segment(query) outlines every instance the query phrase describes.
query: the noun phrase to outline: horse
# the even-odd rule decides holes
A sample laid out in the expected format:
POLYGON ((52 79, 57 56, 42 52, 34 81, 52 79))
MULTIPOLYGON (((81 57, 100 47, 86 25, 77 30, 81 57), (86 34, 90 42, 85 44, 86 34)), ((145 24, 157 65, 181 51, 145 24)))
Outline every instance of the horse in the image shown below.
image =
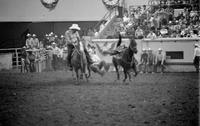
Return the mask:
POLYGON ((77 46, 74 46, 74 51, 73 49, 71 61, 72 69, 73 69, 72 72, 75 71, 76 75, 77 84, 79 84, 79 80, 82 79, 83 79, 83 72, 85 75, 85 77, 88 82, 88 79, 90 75, 90 70, 88 69, 86 56, 85 55, 77 46), (81 72, 81 76, 79 76, 79 69, 81 72), (86 72, 87 69, 89 73, 89 76, 86 72))
POLYGON ((134 56, 134 54, 138 53, 137 52, 136 44, 137 46, 137 44, 133 38, 132 40, 131 38, 129 47, 125 49, 121 52, 120 53, 118 57, 117 56, 113 56, 112 61, 113 64, 115 68, 117 75, 117 79, 120 80, 120 78, 118 66, 121 66, 123 69, 125 79, 124 77, 123 82, 125 82, 127 78, 127 74, 129 77, 129 81, 131 81, 131 79, 130 70, 133 69, 135 73, 135 76, 137 76, 136 64, 136 60, 134 56))

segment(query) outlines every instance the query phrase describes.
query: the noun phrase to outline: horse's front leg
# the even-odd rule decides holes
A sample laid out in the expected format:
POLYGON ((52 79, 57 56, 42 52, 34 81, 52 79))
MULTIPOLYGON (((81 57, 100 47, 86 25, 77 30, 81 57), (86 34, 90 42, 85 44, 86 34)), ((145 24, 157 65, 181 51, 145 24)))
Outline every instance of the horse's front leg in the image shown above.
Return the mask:
POLYGON ((114 57, 112 61, 116 71, 117 76, 117 80, 120 80, 120 78, 118 66, 116 60, 115 61, 114 57))
POLYGON ((79 84, 79 76, 78 69, 75 69, 76 75, 76 84, 79 84))
POLYGON ((127 72, 129 79, 130 83, 132 80, 131 81, 131 76, 130 72, 127 72))
POLYGON ((124 74, 124 78, 123 82, 126 82, 127 76, 127 70, 125 69, 123 70, 124 74))

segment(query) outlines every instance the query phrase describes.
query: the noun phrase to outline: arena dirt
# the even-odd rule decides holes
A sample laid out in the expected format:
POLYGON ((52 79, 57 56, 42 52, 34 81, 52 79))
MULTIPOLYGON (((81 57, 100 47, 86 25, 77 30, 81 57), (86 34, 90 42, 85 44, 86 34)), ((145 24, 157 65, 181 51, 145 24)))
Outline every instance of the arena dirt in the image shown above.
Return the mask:
POLYGON ((103 77, 93 73, 89 83, 84 81, 79 85, 75 85, 75 82, 72 78, 70 72, 61 71, 38 73, 15 73, 7 71, 7 72, 0 72, 0 126, 193 126, 198 125, 198 112, 199 76, 195 73, 180 73, 148 74, 141 74, 136 77, 133 77, 132 82, 127 83, 123 83, 120 81, 113 81, 117 78, 114 72, 108 73, 103 77))

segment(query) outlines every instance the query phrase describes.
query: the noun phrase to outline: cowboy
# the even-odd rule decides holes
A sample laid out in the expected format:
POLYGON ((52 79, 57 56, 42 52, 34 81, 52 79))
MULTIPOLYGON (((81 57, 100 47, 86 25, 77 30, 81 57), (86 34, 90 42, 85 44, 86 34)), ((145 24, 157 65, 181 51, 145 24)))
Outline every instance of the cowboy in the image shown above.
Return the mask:
POLYGON ((150 47, 148 50, 148 60, 147 58, 148 70, 149 72, 154 73, 154 69, 155 59, 155 54, 154 56, 153 51, 150 47))
POLYGON ((35 34, 32 35, 33 39, 33 48, 39 48, 39 41, 35 34))
POLYGON ((35 66, 35 61, 36 57, 33 52, 33 50, 27 50, 28 54, 28 59, 30 62, 29 68, 30 66, 29 70, 30 68, 30 72, 35 72, 36 71, 35 66))
POLYGON ((156 71, 157 73, 157 68, 160 67, 161 67, 161 73, 163 73, 165 68, 164 64, 165 62, 165 54, 161 48, 160 49, 159 47, 158 52, 156 55, 155 63, 156 67, 156 71))
POLYGON ((72 24, 72 25, 65 33, 65 40, 67 45, 68 51, 68 55, 67 60, 68 58, 68 64, 70 68, 71 71, 72 69, 71 61, 71 57, 74 47, 76 46, 80 48, 83 48, 84 51, 89 65, 90 63, 90 57, 86 49, 85 50, 85 46, 84 46, 82 42, 81 44, 80 38, 81 39, 78 32, 79 31, 82 29, 77 25, 79 24, 72 24), (83 47, 79 46, 82 45, 83 47))
POLYGON ((147 72, 147 63, 148 57, 147 50, 144 48, 143 47, 142 52, 139 66, 140 70, 140 73, 143 73, 143 71, 146 72, 147 72), (144 69, 142 71, 142 68, 144 65, 144 69))
POLYGON ((199 68, 200 54, 200 48, 198 44, 195 44, 194 46, 194 50, 193 63, 196 69, 196 72, 199 73, 199 68))
POLYGON ((64 47, 65 43, 65 38, 62 34, 60 37, 60 39, 58 39, 58 46, 60 47, 64 47))
POLYGON ((27 34, 26 44, 26 48, 33 48, 33 37, 32 39, 31 34, 27 34))
POLYGON ((52 48, 52 66, 55 71, 57 69, 58 57, 60 50, 57 46, 55 42, 53 42, 52 45, 51 50, 52 48))
POLYGON ((29 70, 27 66, 29 66, 26 64, 30 64, 30 62, 28 58, 27 57, 26 46, 23 46, 21 50, 21 72, 25 72, 25 69, 27 73, 29 70))
POLYGON ((96 72, 102 76, 104 75, 104 71, 100 69, 103 67, 105 67, 103 68, 107 71, 106 72, 108 71, 110 66, 106 64, 106 62, 105 61, 100 59, 100 58, 96 53, 95 48, 96 50, 95 46, 91 46, 90 44, 87 45, 88 49, 88 52, 91 57, 93 63, 91 65, 91 69, 95 72, 96 72))

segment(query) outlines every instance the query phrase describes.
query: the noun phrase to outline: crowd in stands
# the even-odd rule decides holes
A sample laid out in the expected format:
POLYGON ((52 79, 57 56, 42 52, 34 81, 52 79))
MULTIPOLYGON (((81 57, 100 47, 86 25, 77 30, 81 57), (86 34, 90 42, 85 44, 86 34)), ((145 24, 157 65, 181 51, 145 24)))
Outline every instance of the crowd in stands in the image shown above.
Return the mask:
POLYGON ((134 37, 138 39, 147 38, 152 38, 150 39, 157 38, 163 38, 170 37, 168 38, 188 37, 200 37, 200 18, 198 10, 187 8, 182 9, 182 11, 178 12, 174 12, 176 11, 175 9, 163 8, 155 10, 151 9, 153 8, 147 8, 144 4, 144 6, 131 9, 130 11, 125 11, 124 15, 122 19, 119 27, 118 30, 124 37, 131 36, 136 36, 134 37))

